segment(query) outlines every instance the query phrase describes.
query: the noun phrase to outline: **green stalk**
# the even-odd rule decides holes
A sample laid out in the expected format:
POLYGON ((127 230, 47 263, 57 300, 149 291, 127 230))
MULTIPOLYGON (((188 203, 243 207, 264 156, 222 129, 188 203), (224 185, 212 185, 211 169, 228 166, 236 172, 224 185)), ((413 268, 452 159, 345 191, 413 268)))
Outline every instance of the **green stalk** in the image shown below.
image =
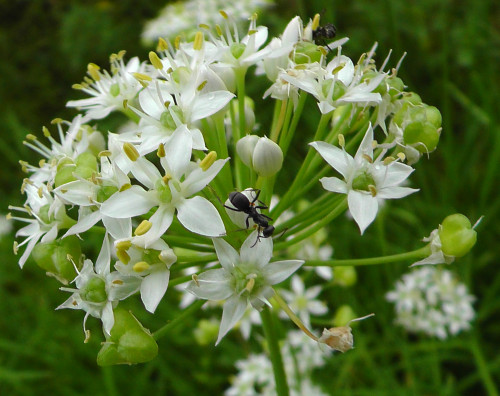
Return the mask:
POLYGON ((262 323, 269 350, 271 360, 275 379, 276 389, 276 394, 279 396, 289 396, 289 389, 287 381, 280 349, 279 345, 279 341, 276 334, 273 322, 273 318, 269 307, 266 307, 262 310, 261 315, 262 323))
POLYGON ((174 328, 184 321, 187 318, 195 313, 205 304, 206 300, 198 300, 187 308, 179 315, 174 319, 156 331, 152 334, 154 339, 157 340, 161 338, 170 332, 174 328))
MULTIPOLYGON (((218 149, 218 153, 222 159, 228 158, 229 156, 226 137, 224 121, 224 115, 217 115, 214 119, 216 127, 217 139, 219 148, 218 149)), ((233 179, 231 167, 229 162, 225 164, 220 173, 222 177, 225 189, 226 187, 228 192, 234 189, 233 183, 233 179)))
POLYGON ((279 144, 283 152, 284 157, 285 157, 293 137, 299 121, 307 98, 307 93, 304 91, 302 91, 299 97, 299 101, 295 110, 293 116, 291 123, 288 129, 284 129, 280 137, 279 144))
MULTIPOLYGON (((237 93, 238 107, 238 125, 232 125, 233 141, 234 147, 236 147, 236 143, 245 135, 246 126, 245 113, 245 82, 246 68, 235 69, 237 93)), ((245 166, 242 162, 239 156, 235 155, 236 186, 238 190, 242 190, 248 183, 248 173, 245 166)))
POLYGON ((430 255, 431 253, 430 245, 427 245, 419 249, 409 252, 399 254, 376 257, 359 259, 350 259, 336 260, 336 259, 321 261, 323 260, 307 260, 304 266, 327 266, 331 267, 348 266, 364 266, 391 263, 402 261, 410 261, 422 259, 430 255))
POLYGON ((469 347, 474 357, 474 358, 478 372, 482 380, 484 386, 489 396, 499 396, 495 383, 492 378, 490 371, 484 357, 480 346, 477 339, 477 335, 475 335, 471 342, 469 347))

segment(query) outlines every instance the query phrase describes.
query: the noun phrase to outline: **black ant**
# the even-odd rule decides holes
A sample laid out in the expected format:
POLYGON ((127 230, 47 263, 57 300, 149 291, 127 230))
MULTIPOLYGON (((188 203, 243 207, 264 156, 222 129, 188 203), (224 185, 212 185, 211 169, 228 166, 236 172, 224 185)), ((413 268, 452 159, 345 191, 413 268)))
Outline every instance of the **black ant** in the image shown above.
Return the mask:
POLYGON ((331 51, 330 47, 327 45, 326 40, 329 39, 333 39, 336 35, 336 27, 331 23, 329 23, 324 26, 320 26, 312 32, 313 41, 317 44, 319 45, 320 44, 324 45, 331 51))
POLYGON ((255 198, 251 201, 241 192, 234 191, 229 194, 229 200, 234 207, 235 208, 224 205, 225 208, 238 212, 242 212, 248 215, 245 222, 247 230, 249 227, 249 221, 251 218, 258 227, 257 241, 251 246, 254 247, 261 238, 268 238, 273 235, 275 228, 268 223, 274 219, 258 212, 257 209, 268 209, 268 207, 262 202, 258 200, 261 190, 255 189, 250 191, 256 192, 255 198), (262 205, 255 205, 257 201, 262 205))

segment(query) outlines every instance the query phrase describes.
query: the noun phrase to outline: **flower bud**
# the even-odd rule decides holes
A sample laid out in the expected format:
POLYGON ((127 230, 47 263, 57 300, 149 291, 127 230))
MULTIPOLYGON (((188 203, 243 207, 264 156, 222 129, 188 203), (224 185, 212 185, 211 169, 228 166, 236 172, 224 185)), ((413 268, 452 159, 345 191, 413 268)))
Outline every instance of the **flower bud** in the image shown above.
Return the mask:
POLYGON ((31 254, 31 255, 38 266, 46 271, 64 284, 67 284, 75 278, 77 274, 73 264, 68 257, 72 259, 74 263, 78 264, 80 262, 81 252, 80 242, 76 236, 72 235, 62 239, 53 241, 49 243, 40 243, 36 244, 31 254))
POLYGON ((115 322, 110 335, 106 340, 98 354, 96 363, 100 366, 106 366, 120 364, 134 364, 146 362, 152 360, 158 353, 158 347, 156 342, 150 332, 142 326, 140 322, 128 311, 121 309, 114 310, 114 318, 115 322))
POLYGON ((441 225, 439 229, 439 236, 442 247, 442 251, 445 255, 457 257, 461 257, 468 253, 475 244, 477 239, 477 233, 472 227, 470 222, 467 217, 461 214, 454 214, 446 217, 441 225))
POLYGON ((295 51, 291 54, 294 54, 294 59, 293 59, 296 64, 303 64, 310 63, 319 62, 321 58, 321 52, 318 45, 311 42, 300 41, 296 44, 295 51))
POLYGON ((242 162, 249 168, 253 168, 253 153, 256 145, 259 139, 258 135, 247 135, 242 138, 237 142, 236 146, 236 150, 242 162))
POLYGON ((216 341, 219 329, 219 325, 218 321, 212 320, 203 319, 198 322, 198 326, 196 328, 193 332, 194 337, 196 341, 199 345, 204 346, 214 343, 216 341))
POLYGON ((318 341, 319 343, 323 343, 327 345, 331 348, 335 350, 339 351, 343 353, 353 348, 353 337, 350 326, 344 326, 342 327, 336 327, 328 329, 324 329, 322 334, 318 341))
POLYGON ((335 315, 333 319, 333 324, 336 326, 344 326, 350 322, 352 320, 356 318, 356 315, 351 306, 347 305, 342 305, 336 310, 335 315))
POLYGON ((354 285, 357 281, 357 275, 355 267, 349 266, 345 266, 341 267, 333 267, 333 283, 345 287, 349 287, 354 285))
POLYGON ((403 134, 405 144, 410 145, 422 153, 432 152, 437 146, 440 136, 440 129, 437 129, 431 122, 420 122, 418 121, 409 123, 405 128, 403 134))
POLYGON ((268 177, 275 175, 282 167, 283 159, 283 153, 279 145, 266 137, 264 137, 259 139, 255 147, 252 158, 253 160, 253 168, 259 176, 268 177))

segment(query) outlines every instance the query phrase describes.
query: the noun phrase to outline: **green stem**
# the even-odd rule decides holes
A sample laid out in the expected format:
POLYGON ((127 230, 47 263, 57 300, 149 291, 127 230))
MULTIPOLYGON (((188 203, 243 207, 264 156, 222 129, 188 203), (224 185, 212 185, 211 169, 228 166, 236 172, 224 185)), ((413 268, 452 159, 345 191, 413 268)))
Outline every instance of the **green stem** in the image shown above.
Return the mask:
POLYGON ((171 321, 156 331, 152 334, 154 339, 157 340, 161 338, 170 332, 174 328, 181 323, 187 318, 196 312, 205 304, 206 300, 199 300, 194 303, 184 310, 181 314, 171 321))
POLYGON ((471 341, 470 345, 470 349, 474 357, 478 372, 482 379, 483 384, 489 396, 498 396, 499 394, 497 390, 494 382, 492 378, 487 364, 484 357, 476 335, 471 341))
POLYGON ((295 110, 293 116, 291 123, 288 129, 283 131, 280 137, 279 144, 283 152, 284 157, 286 157, 287 152, 295 132, 297 126, 301 116, 308 94, 304 91, 302 91, 299 97, 299 101, 295 110))
POLYGON ((280 349, 279 345, 279 341, 276 334, 273 322, 273 318, 269 308, 266 307, 262 310, 261 315, 262 323, 269 350, 271 360, 275 379, 276 389, 276 394, 279 396, 289 396, 289 390, 280 349))
POLYGON ((427 245, 419 249, 409 252, 399 254, 376 257, 357 259, 348 259, 338 260, 336 259, 323 261, 321 260, 307 260, 304 266, 327 266, 331 267, 346 266, 363 266, 374 265, 413 260, 422 259, 430 255, 431 253, 430 245, 427 245))

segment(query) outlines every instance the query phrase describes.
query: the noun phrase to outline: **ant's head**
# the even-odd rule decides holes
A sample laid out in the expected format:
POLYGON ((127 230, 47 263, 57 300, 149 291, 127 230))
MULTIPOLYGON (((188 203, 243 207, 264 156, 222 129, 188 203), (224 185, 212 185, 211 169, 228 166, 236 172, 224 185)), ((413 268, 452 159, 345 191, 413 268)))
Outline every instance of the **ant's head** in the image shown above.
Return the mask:
POLYGON ((273 227, 275 226, 269 225, 262 230, 262 235, 264 238, 268 238, 272 236, 274 232, 275 228, 273 227))

